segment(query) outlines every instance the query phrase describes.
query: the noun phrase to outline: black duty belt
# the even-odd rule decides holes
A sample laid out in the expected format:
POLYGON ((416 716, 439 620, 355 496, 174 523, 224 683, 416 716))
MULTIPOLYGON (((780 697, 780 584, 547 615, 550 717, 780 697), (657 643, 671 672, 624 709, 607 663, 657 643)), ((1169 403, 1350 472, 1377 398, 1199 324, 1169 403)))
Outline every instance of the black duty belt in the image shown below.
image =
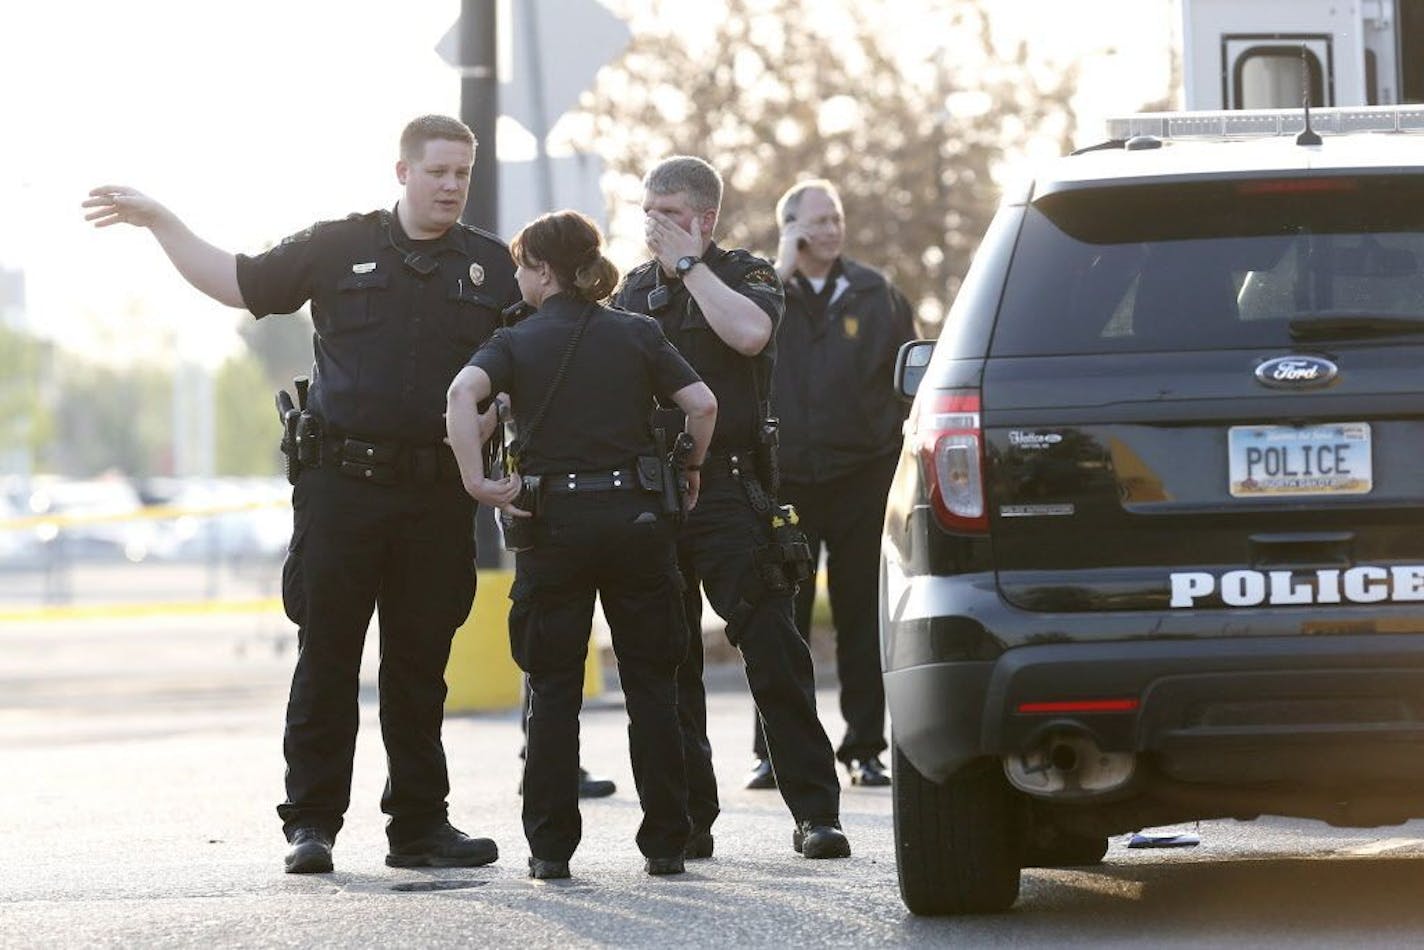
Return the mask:
POLYGON ((552 473, 543 475, 542 490, 547 493, 560 494, 576 494, 592 492, 635 490, 640 487, 636 471, 633 467, 610 471, 575 473, 552 473))
POLYGON ((755 454, 753 449, 748 449, 725 452, 708 452, 701 465, 701 472, 706 473, 741 475, 755 475, 755 454))
POLYGON ((370 440, 360 437, 335 434, 328 431, 323 434, 321 454, 323 466, 334 469, 351 478, 381 485, 425 485, 459 478, 459 466, 450 447, 442 443, 410 443, 370 440))

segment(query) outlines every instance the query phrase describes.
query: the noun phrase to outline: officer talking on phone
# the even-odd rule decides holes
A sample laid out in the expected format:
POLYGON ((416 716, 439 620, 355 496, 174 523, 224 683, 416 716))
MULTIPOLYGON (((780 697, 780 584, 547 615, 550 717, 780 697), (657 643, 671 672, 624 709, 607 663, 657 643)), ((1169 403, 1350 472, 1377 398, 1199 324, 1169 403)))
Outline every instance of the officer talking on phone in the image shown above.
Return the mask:
MULTIPOLYGON (((879 658, 879 554, 886 499, 898 459, 905 411, 891 384, 898 347, 916 337, 909 302, 881 273, 843 255, 845 224, 841 198, 829 180, 799 181, 776 204, 782 234, 775 268, 786 290, 786 312, 778 333, 778 356, 773 375, 774 403, 781 418, 781 499, 796 507, 815 563, 826 550, 829 599, 836 632, 836 659, 845 734, 836 754, 856 786, 886 786, 891 781, 879 756, 885 748, 885 701, 879 658)), ((775 787, 760 722, 754 722, 755 766, 745 782, 749 788, 775 787)), ((809 640, 816 587, 814 580, 801 586, 796 599, 796 622, 801 635, 809 640)))
MULTIPOLYGON (((909 303, 880 272, 842 255, 847 230, 840 195, 829 181, 815 179, 794 184, 775 205, 782 236, 776 256, 776 272, 786 287, 786 315, 779 330, 772 393, 781 421, 782 500, 795 506, 815 564, 824 548, 832 618, 836 627, 836 669, 846 734, 836 751, 854 785, 881 786, 891 783, 879 755, 886 748, 884 683, 880 680, 880 533, 900 446, 904 407, 889 384, 901 343, 915 338, 909 303)), ((753 722, 755 765, 745 781, 749 789, 776 786, 759 722, 753 722)), ((809 641, 817 588, 814 580, 796 593, 796 629, 809 641)))

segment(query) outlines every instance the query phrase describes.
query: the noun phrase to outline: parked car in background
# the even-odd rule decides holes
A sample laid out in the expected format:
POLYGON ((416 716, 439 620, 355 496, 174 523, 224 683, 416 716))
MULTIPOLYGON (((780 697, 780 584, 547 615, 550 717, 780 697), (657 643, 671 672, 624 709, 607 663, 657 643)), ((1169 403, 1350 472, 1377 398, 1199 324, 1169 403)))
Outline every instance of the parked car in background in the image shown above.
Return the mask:
POLYGON ((170 513, 174 516, 157 521, 158 534, 153 547, 154 556, 165 560, 248 559, 272 559, 284 555, 291 533, 290 485, 283 478, 184 478, 151 482, 146 489, 156 504, 152 513, 170 513))
POLYGON ((31 529, 35 539, 45 546, 62 548, 64 560, 125 560, 136 563, 148 557, 157 535, 155 525, 143 517, 143 505, 132 483, 124 477, 107 477, 91 479, 71 479, 38 475, 31 481, 25 514, 45 517, 31 529))

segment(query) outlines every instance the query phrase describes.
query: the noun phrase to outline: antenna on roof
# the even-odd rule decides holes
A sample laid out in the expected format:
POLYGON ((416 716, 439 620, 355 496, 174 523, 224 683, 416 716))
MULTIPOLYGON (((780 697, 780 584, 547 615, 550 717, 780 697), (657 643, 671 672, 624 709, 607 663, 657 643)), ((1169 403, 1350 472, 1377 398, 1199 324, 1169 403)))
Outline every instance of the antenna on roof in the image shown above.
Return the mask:
POLYGON ((1296 144, 1301 146, 1322 145, 1322 138, 1311 128, 1310 113, 1310 79, 1311 73, 1307 47, 1303 42, 1300 48, 1301 52, 1302 98, 1304 109, 1304 129, 1297 137, 1296 144))

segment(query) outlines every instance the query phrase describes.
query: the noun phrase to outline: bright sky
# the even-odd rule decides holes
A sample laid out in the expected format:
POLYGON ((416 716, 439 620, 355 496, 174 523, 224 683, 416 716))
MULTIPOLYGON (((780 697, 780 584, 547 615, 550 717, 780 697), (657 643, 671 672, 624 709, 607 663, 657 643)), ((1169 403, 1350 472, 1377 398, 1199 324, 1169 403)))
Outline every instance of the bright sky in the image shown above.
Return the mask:
MULTIPOLYGON (((0 150, 0 266, 26 272, 29 324, 67 347, 119 359, 177 353, 214 363, 233 348, 233 328, 247 315, 209 302, 175 275, 149 234, 126 227, 96 231, 83 221, 79 204, 90 186, 121 182, 147 191, 174 209, 197 233, 232 251, 255 251, 316 220, 392 204, 398 193, 393 170, 398 134, 408 118, 423 112, 459 113, 459 80, 433 48, 459 14, 460 0, 241 0, 225 4, 152 0, 20 0, 0 7, 0 89, 4 89, 4 148, 0 150)), ((1095 58, 1081 81, 1085 138, 1096 138, 1103 115, 1160 95, 1168 79, 1165 55, 1176 13, 1171 0, 991 0, 1009 29, 1033 27, 1033 38, 1056 37, 1055 56, 1078 50, 1095 58)))
POLYGON ((0 151, 0 205, 9 211, 0 234, 0 265, 25 269, 30 323, 76 349, 152 354, 164 339, 152 328, 168 327, 180 349, 194 355, 230 349, 232 328, 243 314, 208 302, 173 273, 150 235, 127 227, 95 231, 83 221, 79 203, 92 185, 116 182, 134 185, 166 202, 200 234, 231 250, 256 250, 318 219, 390 204, 397 193, 393 169, 397 138, 405 121, 422 111, 459 112, 459 80, 432 49, 459 14, 459 1, 399 3, 368 0, 246 0, 221 4, 150 0, 30 0, 5 5, 0 16, 0 89, 5 89, 5 148, 0 151))

